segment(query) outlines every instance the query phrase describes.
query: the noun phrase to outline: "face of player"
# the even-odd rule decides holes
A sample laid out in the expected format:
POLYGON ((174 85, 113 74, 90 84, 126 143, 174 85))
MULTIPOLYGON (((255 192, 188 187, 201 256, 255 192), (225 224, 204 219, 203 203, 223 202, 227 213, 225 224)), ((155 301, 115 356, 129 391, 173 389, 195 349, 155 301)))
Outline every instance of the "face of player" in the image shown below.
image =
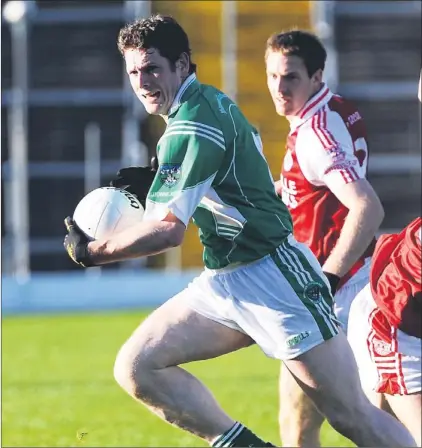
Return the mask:
POLYGON ((130 80, 131 85, 138 98, 142 103, 149 114, 156 115, 167 115, 168 112, 181 85, 188 75, 189 67, 189 60, 187 54, 183 53, 180 59, 175 64, 174 69, 167 58, 163 57, 157 49, 152 48, 147 50, 141 49, 129 49, 125 50, 124 55, 126 66, 126 70, 130 80))
POLYGON ((266 60, 267 85, 275 105, 276 111, 279 115, 288 117, 293 116, 297 113, 314 94, 320 90, 322 81, 322 71, 318 70, 310 79, 303 60, 297 56, 288 56, 279 51, 268 51, 266 60))

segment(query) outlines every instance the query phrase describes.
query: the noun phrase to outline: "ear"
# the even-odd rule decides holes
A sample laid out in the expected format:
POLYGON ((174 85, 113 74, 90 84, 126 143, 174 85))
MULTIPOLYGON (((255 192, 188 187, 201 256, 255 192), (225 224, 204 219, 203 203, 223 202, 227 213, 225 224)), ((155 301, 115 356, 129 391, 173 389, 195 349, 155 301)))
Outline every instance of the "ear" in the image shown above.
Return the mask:
POLYGON ((312 77, 314 82, 319 83, 321 83, 323 78, 323 71, 320 69, 318 69, 314 74, 312 77))
POLYGON ((188 54, 184 52, 185 53, 182 53, 180 57, 176 62, 176 67, 181 71, 182 75, 187 75, 189 71, 189 58, 188 54))

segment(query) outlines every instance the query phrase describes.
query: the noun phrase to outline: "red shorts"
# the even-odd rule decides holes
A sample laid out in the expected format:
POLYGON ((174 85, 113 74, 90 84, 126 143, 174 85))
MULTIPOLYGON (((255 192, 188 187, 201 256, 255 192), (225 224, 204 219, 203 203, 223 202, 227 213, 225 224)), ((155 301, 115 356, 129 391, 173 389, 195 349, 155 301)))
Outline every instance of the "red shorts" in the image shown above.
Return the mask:
POLYGON ((348 327, 348 338, 356 359, 363 388, 369 390, 392 395, 407 395, 421 391, 421 339, 409 335, 390 325, 385 317, 375 303, 373 298, 368 284, 358 295, 351 305, 348 327))

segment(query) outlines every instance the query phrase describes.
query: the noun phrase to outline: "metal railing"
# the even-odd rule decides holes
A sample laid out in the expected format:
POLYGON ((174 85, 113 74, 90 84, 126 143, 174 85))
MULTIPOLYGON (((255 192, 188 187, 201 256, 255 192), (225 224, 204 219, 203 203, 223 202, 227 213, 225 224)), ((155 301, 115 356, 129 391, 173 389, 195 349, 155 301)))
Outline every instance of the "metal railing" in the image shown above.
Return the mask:
POLYGON ((58 238, 33 238, 29 233, 29 201, 33 199, 28 190, 29 179, 85 179, 85 191, 99 185, 99 173, 111 177, 121 165, 146 159, 146 148, 141 141, 139 121, 145 117, 142 107, 135 103, 128 84, 124 83, 120 88, 98 89, 32 89, 28 88, 29 56, 31 49, 30 31, 32 26, 44 26, 74 23, 96 23, 123 22, 150 13, 150 1, 127 1, 121 5, 100 4, 96 7, 60 8, 49 10, 39 9, 34 0, 27 0, 23 2, 14 2, 3 8, 2 25, 10 27, 11 35, 12 77, 12 88, 2 92, 2 107, 7 108, 9 123, 8 127, 9 159, 3 163, 2 172, 6 196, 5 205, 5 231, 4 250, 10 255, 4 258, 4 269, 24 279, 30 275, 30 255, 53 253, 62 249, 62 243, 58 244, 58 238), (87 123, 85 131, 85 160, 78 162, 64 162, 58 161, 28 162, 28 127, 27 123, 28 107, 76 106, 103 106, 121 105, 126 109, 121 118, 122 146, 120 159, 100 161, 98 155, 101 130, 96 123, 87 123))

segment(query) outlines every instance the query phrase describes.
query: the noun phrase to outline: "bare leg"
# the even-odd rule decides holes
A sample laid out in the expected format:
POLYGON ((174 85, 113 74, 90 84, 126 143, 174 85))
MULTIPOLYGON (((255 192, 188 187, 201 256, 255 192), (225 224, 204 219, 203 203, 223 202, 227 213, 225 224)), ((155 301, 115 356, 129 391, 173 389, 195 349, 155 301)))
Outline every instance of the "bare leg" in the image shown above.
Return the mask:
POLYGON ((311 398, 319 410, 336 430, 359 446, 408 447, 416 446, 414 440, 407 429, 398 421, 386 412, 378 409, 369 402, 361 387, 356 364, 353 354, 344 334, 340 332, 337 336, 317 346, 293 360, 285 361, 286 365, 307 395, 311 398))
POLYGON ((244 334, 201 316, 186 306, 178 295, 167 302, 148 317, 135 331, 119 352, 116 360, 114 373, 117 381, 131 396, 140 401, 156 414, 168 422, 199 436, 209 442, 231 428, 235 422, 223 411, 207 388, 197 379, 177 365, 193 361, 213 358, 253 344, 252 339, 244 334))
POLYGON ((364 389, 365 394, 370 402, 375 406, 378 408, 383 410, 387 412, 392 416, 397 418, 390 406, 384 395, 384 394, 373 391, 373 390, 369 391, 364 389))
POLYGON ((421 410, 422 405, 421 392, 413 394, 400 396, 401 395, 389 395, 385 394, 384 396, 388 402, 396 416, 407 428, 415 439, 417 446, 421 446, 422 419, 421 410))
POLYGON ((298 384, 293 376, 287 368, 282 368, 280 372, 279 392, 280 396, 280 409, 279 416, 280 436, 284 446, 291 447, 320 447, 320 431, 324 418, 316 408, 312 401, 304 392, 298 384))

